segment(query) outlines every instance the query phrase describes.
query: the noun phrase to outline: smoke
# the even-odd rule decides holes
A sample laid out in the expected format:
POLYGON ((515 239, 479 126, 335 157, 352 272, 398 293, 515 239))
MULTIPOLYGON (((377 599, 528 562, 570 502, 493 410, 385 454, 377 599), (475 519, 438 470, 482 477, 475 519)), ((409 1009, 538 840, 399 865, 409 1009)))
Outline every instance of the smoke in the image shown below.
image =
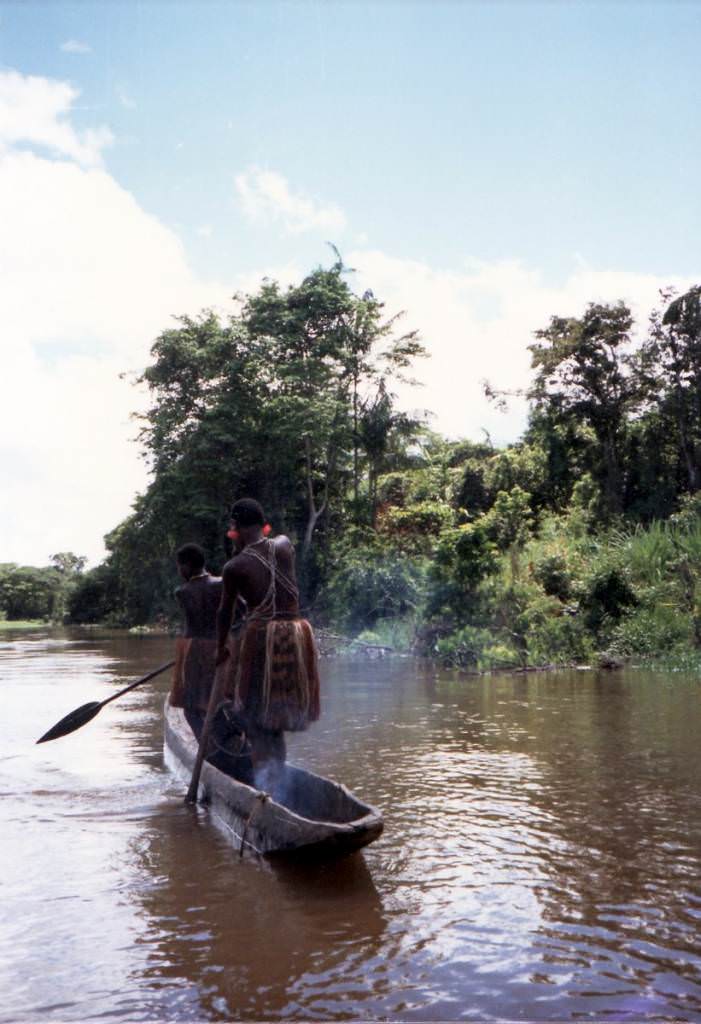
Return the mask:
POLYGON ((284 762, 273 759, 269 759, 260 764, 254 771, 254 780, 256 788, 268 794, 275 802, 288 806, 292 793, 292 780, 284 762))

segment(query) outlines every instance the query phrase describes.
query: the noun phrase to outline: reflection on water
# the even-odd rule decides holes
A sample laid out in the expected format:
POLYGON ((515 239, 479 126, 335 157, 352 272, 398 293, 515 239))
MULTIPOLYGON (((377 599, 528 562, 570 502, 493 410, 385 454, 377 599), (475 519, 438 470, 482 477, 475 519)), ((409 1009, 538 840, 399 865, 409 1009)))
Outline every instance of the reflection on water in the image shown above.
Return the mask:
POLYGON ((280 1019, 668 1019, 701 1020, 701 807, 698 686, 695 680, 638 673, 578 673, 461 679, 409 660, 326 662, 323 720, 290 740, 291 758, 342 781, 385 812, 386 833, 362 854, 323 866, 243 859, 203 810, 184 807, 181 784, 163 766, 161 708, 167 677, 123 697, 73 736, 36 748, 33 741, 69 709, 106 695, 169 658, 171 640, 59 630, 0 642, 0 683, 3 699, 0 753, 0 886, 0 1021, 280 1019))

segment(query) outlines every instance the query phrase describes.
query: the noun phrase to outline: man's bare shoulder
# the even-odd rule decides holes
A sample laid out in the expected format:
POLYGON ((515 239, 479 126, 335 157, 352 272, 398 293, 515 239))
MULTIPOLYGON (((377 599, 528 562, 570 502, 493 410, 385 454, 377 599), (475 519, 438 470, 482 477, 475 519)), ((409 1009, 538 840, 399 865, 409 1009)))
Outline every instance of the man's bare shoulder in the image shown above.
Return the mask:
POLYGON ((225 566, 221 571, 221 580, 224 590, 230 591, 235 587, 237 590, 239 584, 248 579, 248 576, 246 571, 247 559, 242 557, 240 552, 229 559, 225 566))
POLYGON ((227 562, 225 564, 222 571, 222 580, 225 581, 235 579, 240 577, 242 568, 246 564, 246 560, 241 558, 242 552, 240 552, 235 555, 227 562))

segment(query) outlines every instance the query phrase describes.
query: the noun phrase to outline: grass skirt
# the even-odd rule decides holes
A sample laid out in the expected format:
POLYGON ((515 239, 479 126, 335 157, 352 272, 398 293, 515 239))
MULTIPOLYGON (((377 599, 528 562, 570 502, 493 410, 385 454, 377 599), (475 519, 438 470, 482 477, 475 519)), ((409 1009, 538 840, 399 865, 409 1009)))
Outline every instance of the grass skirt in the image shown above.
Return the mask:
POLYGON ((215 639, 177 637, 176 642, 176 659, 173 673, 170 700, 170 705, 205 714, 214 679, 216 651, 216 643, 215 639))
POLYGON ((227 689, 233 692, 236 708, 250 725, 258 729, 273 731, 300 731, 319 718, 320 710, 319 678, 316 648, 312 630, 308 621, 301 619, 279 619, 270 621, 253 620, 246 625, 241 634, 230 641, 229 678, 227 689))

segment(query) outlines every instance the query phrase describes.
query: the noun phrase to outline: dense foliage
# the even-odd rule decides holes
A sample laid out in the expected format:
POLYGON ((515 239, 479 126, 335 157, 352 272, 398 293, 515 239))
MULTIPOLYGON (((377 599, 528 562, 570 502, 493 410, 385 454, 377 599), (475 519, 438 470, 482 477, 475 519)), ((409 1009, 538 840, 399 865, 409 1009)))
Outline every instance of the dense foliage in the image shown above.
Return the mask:
POLYGON ((581 318, 554 316, 531 345, 530 425, 521 441, 499 451, 490 442, 448 441, 396 409, 391 385, 424 352, 414 331, 404 332, 370 291, 356 296, 340 257, 331 268, 314 270, 301 284, 285 290, 267 280, 256 295, 240 296, 237 313, 225 321, 211 312, 181 319, 157 339, 142 379, 153 399, 142 425, 141 440, 154 477, 129 518, 107 536, 108 561, 85 575, 70 597, 71 617, 141 623, 172 614, 173 551, 188 539, 202 542, 216 571, 227 557, 225 533, 229 503, 242 494, 259 497, 275 529, 290 533, 298 546, 305 605, 311 615, 349 633, 403 643, 457 665, 479 668, 589 659, 602 650, 625 655, 686 649, 701 643, 701 525, 695 497, 701 485, 701 287, 678 297, 666 292, 643 340, 633 343, 633 318, 625 304, 591 304, 581 318))
POLYGON ((61 552, 51 556, 51 565, 46 567, 22 566, 12 563, 0 564, 0 619, 13 620, 62 621, 73 592, 78 584, 86 559, 69 552, 61 552))

